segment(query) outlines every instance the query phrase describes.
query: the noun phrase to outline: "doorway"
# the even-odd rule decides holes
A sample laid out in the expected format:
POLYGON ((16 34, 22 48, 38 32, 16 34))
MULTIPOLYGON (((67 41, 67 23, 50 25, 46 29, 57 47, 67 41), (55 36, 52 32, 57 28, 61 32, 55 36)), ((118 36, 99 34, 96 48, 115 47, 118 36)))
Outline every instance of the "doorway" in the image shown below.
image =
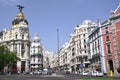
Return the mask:
POLYGON ((111 60, 108 61, 109 66, 109 70, 113 70, 111 71, 114 72, 113 61, 111 60))
POLYGON ((21 73, 24 73, 25 71, 25 61, 22 61, 21 64, 21 73))

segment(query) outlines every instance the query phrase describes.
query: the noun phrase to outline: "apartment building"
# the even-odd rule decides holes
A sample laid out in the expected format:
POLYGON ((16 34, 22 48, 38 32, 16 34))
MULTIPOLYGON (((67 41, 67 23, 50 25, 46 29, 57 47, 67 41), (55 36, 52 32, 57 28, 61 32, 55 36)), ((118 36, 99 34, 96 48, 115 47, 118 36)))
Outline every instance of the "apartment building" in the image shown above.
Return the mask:
POLYGON ((40 39, 37 33, 36 32, 31 42, 30 53, 30 68, 31 72, 36 71, 44 70, 43 69, 43 47, 41 43, 40 39))

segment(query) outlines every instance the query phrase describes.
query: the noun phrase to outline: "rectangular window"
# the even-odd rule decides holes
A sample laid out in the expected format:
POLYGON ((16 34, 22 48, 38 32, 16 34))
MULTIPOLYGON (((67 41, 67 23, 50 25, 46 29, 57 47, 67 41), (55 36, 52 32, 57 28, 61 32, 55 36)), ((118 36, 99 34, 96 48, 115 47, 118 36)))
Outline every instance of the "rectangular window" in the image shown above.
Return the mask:
POLYGON ((34 55, 35 53, 35 48, 33 51, 34 55))
POLYGON ((84 37, 87 35, 83 34, 84 37))
POLYGON ((24 39, 24 35, 22 35, 22 39, 24 39))
POLYGON ((110 41, 109 38, 109 36, 106 36, 106 41, 110 41))
POLYGON ((22 51, 21 56, 22 57, 24 57, 24 51, 22 51))
POLYGON ((86 48, 86 45, 84 45, 84 48, 86 48))
POLYGON ((17 44, 14 45, 14 50, 17 50, 17 44))
POLYGON ((84 43, 86 43, 86 40, 84 38, 84 43))
POLYGON ((22 43, 22 47, 20 48, 24 49, 24 43, 22 43))
POLYGON ((105 27, 106 33, 107 35, 108 31, 108 27, 105 27))
POLYGON ((40 58, 38 56, 38 62, 40 62, 40 58))
POLYGON ((35 62, 35 57, 34 55, 33 61, 35 62))
POLYGON ((107 44, 108 55, 109 54, 111 54, 110 44, 107 44))
POLYGON ((86 54, 86 49, 85 52, 86 54))
POLYGON ((15 34, 16 40, 18 35, 17 34, 16 35, 15 34))

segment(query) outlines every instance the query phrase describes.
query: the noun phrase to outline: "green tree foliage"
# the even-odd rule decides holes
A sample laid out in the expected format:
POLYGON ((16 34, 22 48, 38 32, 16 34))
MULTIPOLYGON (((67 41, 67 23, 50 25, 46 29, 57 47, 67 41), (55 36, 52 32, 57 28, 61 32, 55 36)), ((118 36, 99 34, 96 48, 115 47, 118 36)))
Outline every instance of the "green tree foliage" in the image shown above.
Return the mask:
POLYGON ((120 73, 120 67, 118 68, 117 69, 118 73, 120 73))
POLYGON ((20 60, 19 56, 18 58, 15 52, 12 52, 8 49, 9 48, 4 45, 1 45, 0 48, 0 70, 3 70, 4 66, 10 65, 8 64, 15 62, 13 61, 17 61, 20 60))

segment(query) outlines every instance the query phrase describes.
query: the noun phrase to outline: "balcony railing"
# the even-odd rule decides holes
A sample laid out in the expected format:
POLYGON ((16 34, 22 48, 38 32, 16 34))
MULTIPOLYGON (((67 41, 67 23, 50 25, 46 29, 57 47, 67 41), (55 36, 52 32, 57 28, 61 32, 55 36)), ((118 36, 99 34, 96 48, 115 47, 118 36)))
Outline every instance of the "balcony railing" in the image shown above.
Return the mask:
POLYGON ((97 54, 92 55, 92 58, 100 57, 102 55, 99 53, 95 53, 97 54))

